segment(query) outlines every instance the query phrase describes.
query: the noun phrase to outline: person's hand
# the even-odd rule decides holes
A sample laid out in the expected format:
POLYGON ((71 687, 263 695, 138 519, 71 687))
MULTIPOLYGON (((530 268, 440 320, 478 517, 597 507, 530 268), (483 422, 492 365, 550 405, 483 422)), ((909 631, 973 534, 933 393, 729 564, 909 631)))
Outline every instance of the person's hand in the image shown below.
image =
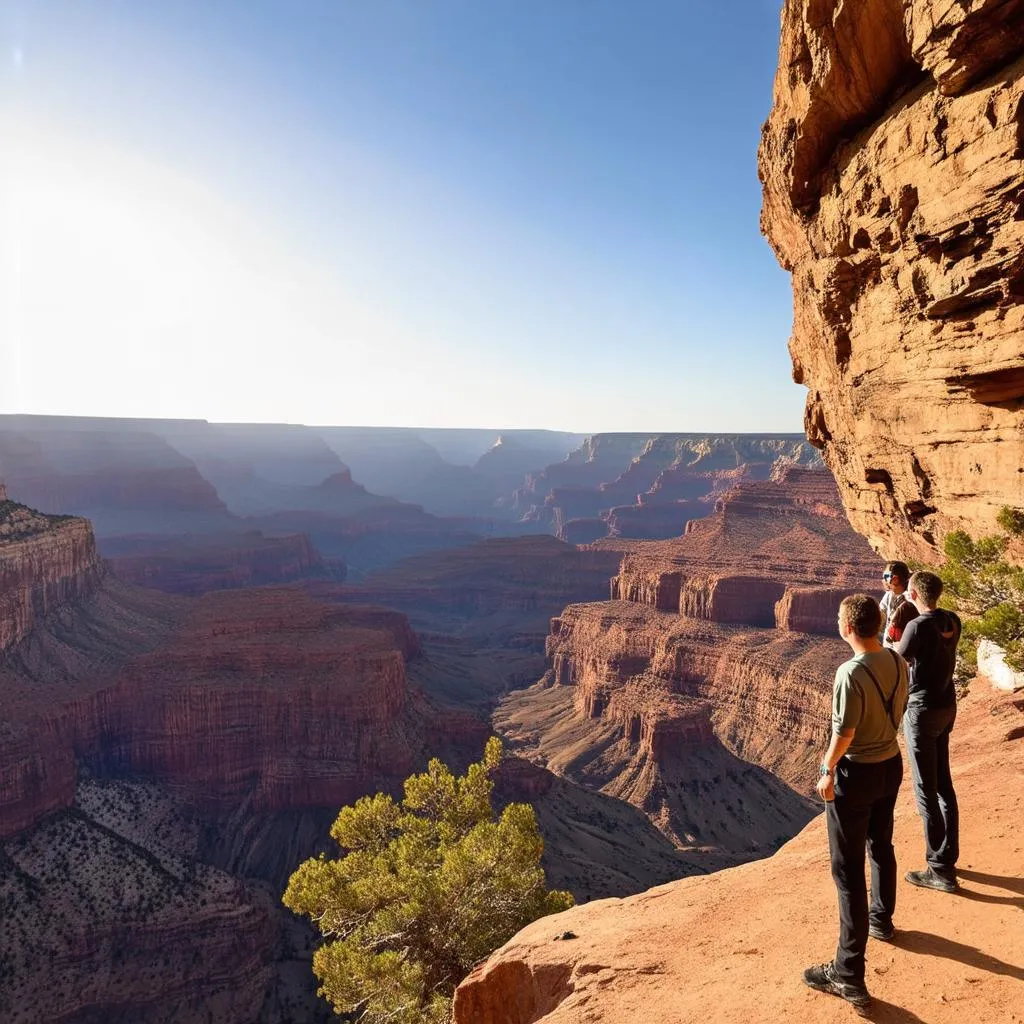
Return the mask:
POLYGON ((835 796, 834 787, 834 777, 831 775, 822 775, 819 779, 816 788, 818 795, 826 802, 832 802, 835 796))

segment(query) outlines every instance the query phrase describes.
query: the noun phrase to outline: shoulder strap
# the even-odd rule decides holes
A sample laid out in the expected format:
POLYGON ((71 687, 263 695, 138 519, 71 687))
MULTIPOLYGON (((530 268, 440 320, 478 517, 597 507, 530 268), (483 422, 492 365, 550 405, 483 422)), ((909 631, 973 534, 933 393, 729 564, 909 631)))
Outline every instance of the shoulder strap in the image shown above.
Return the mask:
POLYGON ((896 670, 896 683, 889 698, 885 697, 877 678, 868 665, 863 662, 859 662, 860 666, 867 672, 873 683, 893 728, 898 731, 898 726, 894 718, 894 702, 901 674, 897 655, 890 648, 889 650, 893 657, 896 670))

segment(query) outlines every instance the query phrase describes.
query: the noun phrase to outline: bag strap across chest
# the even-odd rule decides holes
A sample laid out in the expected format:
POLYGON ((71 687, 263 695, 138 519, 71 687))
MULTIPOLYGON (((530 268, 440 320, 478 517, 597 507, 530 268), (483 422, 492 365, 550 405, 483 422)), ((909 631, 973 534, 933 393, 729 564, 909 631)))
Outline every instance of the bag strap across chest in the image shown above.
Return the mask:
POLYGON ((859 662, 860 667, 866 671, 873 683, 893 728, 898 731, 898 724, 895 720, 894 711, 894 704, 896 693, 899 688, 901 673, 898 655, 890 648, 886 648, 893 659, 896 672, 896 682, 890 696, 886 698, 877 678, 874 673, 866 663, 859 662))

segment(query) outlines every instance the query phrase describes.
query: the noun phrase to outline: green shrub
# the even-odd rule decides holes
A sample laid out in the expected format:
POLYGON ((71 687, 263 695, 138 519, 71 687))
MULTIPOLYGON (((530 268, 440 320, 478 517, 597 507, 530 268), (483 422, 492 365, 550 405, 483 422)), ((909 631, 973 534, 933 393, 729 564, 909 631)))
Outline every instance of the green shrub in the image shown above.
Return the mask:
POLYGON ((1008 507, 1003 507, 997 515, 997 521, 999 525, 1008 535, 1016 537, 1024 536, 1024 509, 1019 509, 1008 507))
MULTIPOLYGON (((1009 541, 1009 536, 997 535, 974 540, 961 530, 947 536, 944 546, 946 561, 942 574, 945 586, 944 601, 962 616, 964 629, 958 656, 958 674, 962 679, 977 670, 977 644, 982 639, 989 639, 1005 650, 1007 663, 1014 669, 1024 670, 1024 569, 1008 562, 1004 557, 1009 541)), ((1024 533, 1024 512, 1006 507, 999 512, 999 525, 1009 533, 1024 533)))
POLYGON ((314 954, 313 969, 321 983, 320 994, 329 1000, 338 1014, 357 1014, 362 1024, 440 1024, 448 1021, 453 990, 472 968, 531 921, 573 905, 571 893, 547 890, 539 862, 543 847, 531 806, 510 804, 496 820, 491 803, 491 773, 502 760, 501 741, 490 739, 482 762, 470 766, 465 777, 455 777, 439 760, 432 760, 426 773, 408 778, 401 804, 381 793, 341 809, 330 834, 348 854, 338 859, 316 858, 303 863, 291 877, 282 902, 296 913, 308 915, 327 940, 314 954))

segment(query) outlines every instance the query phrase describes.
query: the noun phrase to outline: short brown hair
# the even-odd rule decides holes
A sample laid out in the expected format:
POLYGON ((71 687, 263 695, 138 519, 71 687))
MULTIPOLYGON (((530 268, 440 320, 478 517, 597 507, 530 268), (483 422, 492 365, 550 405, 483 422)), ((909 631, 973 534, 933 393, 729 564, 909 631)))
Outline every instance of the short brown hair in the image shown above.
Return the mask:
POLYGON ((939 576, 929 571, 917 571, 911 577, 907 588, 915 590, 926 606, 930 608, 936 607, 944 588, 943 582, 939 576))
POLYGON ((899 561, 890 561, 886 563, 884 571, 890 573, 895 577, 900 579, 906 585, 910 576, 910 570, 906 563, 899 561))
POLYGON ((867 594, 854 594, 843 599, 840 605, 839 612, 840 621, 853 627, 854 632, 858 637, 866 639, 879 634, 882 624, 882 613, 878 602, 871 596, 867 594))

